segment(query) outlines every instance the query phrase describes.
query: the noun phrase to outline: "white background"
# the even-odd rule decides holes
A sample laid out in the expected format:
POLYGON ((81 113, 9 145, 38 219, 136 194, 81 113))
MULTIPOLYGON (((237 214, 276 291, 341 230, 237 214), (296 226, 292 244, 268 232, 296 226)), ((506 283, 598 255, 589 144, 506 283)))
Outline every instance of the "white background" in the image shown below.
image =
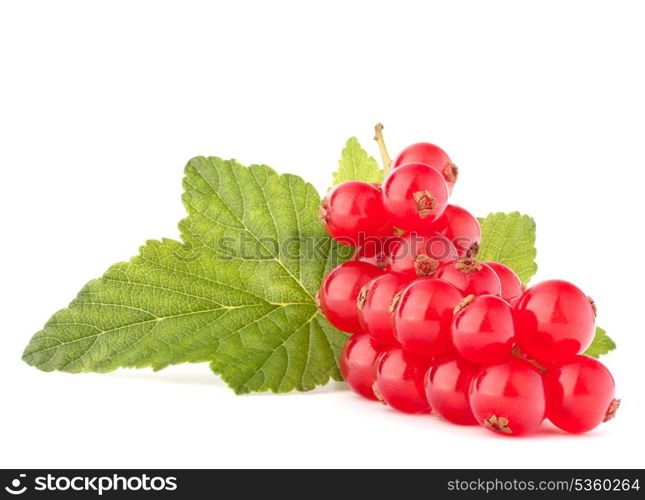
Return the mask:
POLYGON ((2 218, 0 364, 0 466, 11 467, 512 467, 643 467, 643 353, 645 349, 643 318, 643 170, 645 166, 645 96, 643 4, 637 1, 443 2, 233 2, 29 1, 4 1, 0 8, 0 196, 2 218), (538 224, 538 279, 565 278, 578 284, 599 303, 598 321, 618 343, 618 350, 604 359, 616 378, 623 404, 616 420, 584 436, 568 436, 549 428, 529 439, 503 439, 478 428, 455 427, 426 416, 407 416, 359 399, 338 383, 307 394, 234 396, 204 365, 178 366, 159 373, 123 370, 109 375, 42 373, 20 361, 22 349, 53 312, 66 305, 86 281, 103 273, 111 263, 130 258, 146 239, 178 236, 176 225, 185 212, 180 202, 182 167, 193 156, 210 154, 269 164, 281 171, 300 175, 325 190, 345 140, 354 134, 376 155, 371 126, 383 120, 391 154, 412 142, 425 139, 443 146, 462 170, 453 200, 478 214, 517 210, 532 215, 538 224))

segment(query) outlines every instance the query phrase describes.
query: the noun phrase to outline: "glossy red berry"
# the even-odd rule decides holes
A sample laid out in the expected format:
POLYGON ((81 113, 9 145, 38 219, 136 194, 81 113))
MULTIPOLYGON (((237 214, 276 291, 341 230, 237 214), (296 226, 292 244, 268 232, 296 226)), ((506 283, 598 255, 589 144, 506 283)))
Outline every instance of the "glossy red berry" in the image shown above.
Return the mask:
POLYGON ((409 163, 422 163, 430 165, 442 174, 447 184, 450 194, 458 177, 458 169, 452 162, 446 153, 438 146, 428 143, 421 142, 413 144, 402 151, 394 161, 392 168, 395 168, 401 165, 409 163))
POLYGON ((521 296, 524 291, 523 284, 515 272, 505 265, 498 262, 489 261, 485 263, 497 274, 501 284, 501 297, 510 303, 515 302, 521 296))
POLYGON ((362 287, 372 279, 381 274, 381 270, 377 267, 363 262, 349 261, 332 270, 325 278, 321 288, 316 298, 318 306, 330 323, 340 330, 351 333, 356 333, 360 331, 360 326, 358 316, 358 311, 356 306, 357 298, 362 287))
POLYGON ((461 425, 469 425, 477 423, 472 413, 469 401, 469 390, 472 380, 479 371, 479 367, 455 355, 448 355, 434 360, 426 376, 425 383, 426 395, 433 412, 448 421, 461 425))
POLYGON ((486 264, 473 258, 467 258, 447 262, 441 266, 436 273, 436 277, 449 282, 459 289, 465 295, 481 295, 485 294, 501 296, 501 284, 499 279, 495 272, 486 264))
POLYGON ((453 349, 450 331, 454 308, 463 298, 463 294, 451 284, 442 280, 427 278, 419 278, 411 283, 395 300, 393 310, 393 321, 395 336, 404 349, 416 355, 424 357, 434 357, 445 353, 453 349))
POLYGON ((366 238, 362 245, 357 248, 351 260, 365 262, 376 266, 384 270, 389 263, 390 257, 392 250, 398 246, 398 237, 391 235, 383 237, 374 237, 366 238))
POLYGON ((429 232, 422 234, 414 232, 409 232, 400 237, 390 241, 389 250, 389 260, 386 269, 389 271, 419 277, 430 277, 435 275, 439 268, 441 263, 449 261, 456 257, 456 250, 447 237, 435 232, 429 232))
POLYGON ((382 190, 383 205, 389 221, 394 227, 408 231, 415 231, 430 230, 433 224, 442 214, 446 208, 448 197, 448 190, 445 180, 435 169, 424 164, 416 163, 410 163, 392 170, 383 183, 382 190))
POLYGON ((391 316, 392 312, 390 308, 394 297, 398 293, 412 281, 412 277, 394 273, 386 273, 368 282, 360 291, 357 302, 359 319, 362 330, 367 333, 378 342, 389 345, 398 345, 393 332, 391 316))
POLYGON ((375 363, 378 357, 386 348, 376 342, 366 334, 357 334, 351 336, 345 345, 341 353, 340 360, 340 370, 343 377, 351 389, 358 394, 363 396, 368 399, 377 400, 377 398, 373 391, 375 367, 375 363))
POLYGON ((581 355, 577 356, 551 366, 545 377, 547 400, 547 417, 555 425, 561 429, 572 433, 582 433, 590 430, 613 417, 619 405, 619 401, 615 399, 615 386, 613 377, 607 368, 601 363, 593 358, 581 355))
POLYGON ((545 390, 542 375, 533 365, 526 361, 518 358, 514 358, 505 363, 485 366, 472 381, 469 399, 472 411, 476 419, 482 426, 499 433, 515 436, 529 433, 537 429, 544 418, 546 405, 545 390))
POLYGON ((584 351, 592 342, 595 331, 595 305, 579 288, 569 282, 558 280, 540 282, 526 291, 515 305, 516 339, 521 352, 531 358, 548 362, 556 362, 564 360, 584 351))
POLYGON ((319 213, 320 218, 330 236, 343 244, 351 246, 357 246, 361 244, 361 238, 388 234, 389 227, 381 198, 381 190, 375 185, 358 181, 348 181, 339 184, 330 191, 322 202, 319 213))
POLYGON ((472 252, 476 254, 481 238, 481 229, 478 221, 474 216, 464 209, 458 206, 449 204, 433 226, 434 230, 446 236, 453 244, 457 250, 459 256, 463 257, 472 252))
POLYGON ((458 353, 467 360, 473 363, 482 364, 498 363, 507 360, 511 356, 514 345, 514 331, 513 310, 507 302, 498 296, 488 295, 475 296, 470 295, 457 306, 451 329, 452 335, 452 341, 458 353))
POLYGON ((424 377, 430 365, 429 360, 417 357, 399 348, 393 348, 382 354, 376 365, 374 392, 382 401, 393 408, 406 413, 419 413, 428 412, 430 408, 425 394, 424 377))

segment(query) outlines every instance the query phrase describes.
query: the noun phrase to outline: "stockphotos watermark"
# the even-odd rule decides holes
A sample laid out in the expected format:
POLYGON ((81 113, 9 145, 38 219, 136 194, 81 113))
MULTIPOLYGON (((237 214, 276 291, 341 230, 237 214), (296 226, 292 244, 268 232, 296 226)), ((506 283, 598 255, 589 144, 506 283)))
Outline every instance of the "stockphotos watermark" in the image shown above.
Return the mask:
POLYGON ((150 476, 146 474, 127 476, 117 474, 105 475, 59 475, 49 474, 30 477, 26 474, 19 474, 19 476, 11 480, 10 484, 3 489, 8 493, 17 497, 28 491, 43 492, 84 492, 100 496, 107 492, 134 492, 141 491, 150 492, 173 491, 177 490, 177 478, 173 476, 150 476))
POLYGON ((331 251, 329 238, 308 236, 256 237, 247 232, 241 232, 234 237, 224 237, 212 239, 200 234, 190 234, 190 241, 173 253, 177 259, 187 262, 195 261, 201 258, 204 251, 211 252, 220 260, 262 261, 281 260, 316 260, 323 261, 332 260, 331 265, 336 266, 346 257, 350 255, 353 247, 361 247, 364 254, 372 256, 381 255, 396 255, 396 258, 405 259, 410 256, 415 257, 419 254, 431 255, 437 260, 443 261, 456 256, 456 250, 463 254, 476 247, 477 242, 465 237, 457 237, 451 240, 437 232, 430 235, 413 232, 406 233, 403 237, 392 236, 386 237, 375 237, 361 233, 355 238, 337 238, 338 251, 331 251))

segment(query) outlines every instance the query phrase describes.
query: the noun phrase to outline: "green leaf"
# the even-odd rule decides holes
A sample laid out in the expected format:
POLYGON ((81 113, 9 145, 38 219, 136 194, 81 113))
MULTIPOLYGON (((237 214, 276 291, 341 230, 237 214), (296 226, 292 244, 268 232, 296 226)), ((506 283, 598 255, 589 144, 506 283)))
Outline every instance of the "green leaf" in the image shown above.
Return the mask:
POLYGON ((227 275, 228 269, 206 255, 172 240, 149 241, 131 261, 114 265, 101 278, 90 281, 67 308, 56 313, 32 339, 24 352, 23 359, 28 363, 46 371, 59 370, 70 372, 98 371, 105 372, 121 367, 138 367, 151 366, 158 369, 171 364, 187 361, 208 361, 217 343, 218 332, 212 326, 226 319, 227 324, 245 325, 254 313, 267 314, 280 307, 280 302, 273 300, 270 294, 258 298, 253 292, 226 283, 235 276, 227 275))
POLYGON ((615 342, 607 335, 605 330, 597 326, 595 335, 593 340, 591 344, 583 354, 591 357, 598 358, 602 355, 606 354, 616 348, 615 342))
POLYGON ((535 261, 536 251, 535 247, 536 227, 534 220, 530 217, 516 212, 510 213, 491 213, 487 217, 478 219, 482 230, 482 240, 478 258, 482 260, 500 262, 512 268, 523 282, 527 283, 537 270, 537 265, 535 261))
POLYGON ((313 187, 296 176, 278 175, 266 166, 243 167, 237 163, 216 158, 194 158, 186 167, 184 200, 190 216, 179 224, 185 244, 170 240, 149 241, 130 262, 117 264, 109 269, 104 276, 87 284, 69 307, 55 314, 40 332, 34 336, 24 352, 23 360, 43 370, 106 372, 121 367, 153 367, 157 370, 176 363, 209 361, 236 392, 306 390, 340 377, 336 359, 347 337, 329 325, 316 309, 314 296, 326 271, 346 258, 316 220, 320 199, 313 187))
MULTIPOLYGON (((225 162, 217 158, 195 158, 186 168, 184 201, 190 216, 180 223, 182 238, 212 252, 251 277, 251 282, 260 288, 276 286, 285 281, 287 290, 295 290, 306 296, 305 301, 314 308, 314 298, 324 274, 351 255, 353 249, 338 245, 328 237, 317 217, 320 199, 312 186, 293 175, 276 176, 265 166, 252 166, 245 170, 234 162, 225 162), (257 279, 270 273, 267 279, 257 279), (321 254, 320 242, 325 245, 321 254), (281 243, 277 248, 272 242, 281 243)), ((294 388, 305 391, 320 383, 308 375, 312 370, 339 378, 335 360, 347 337, 335 330, 315 311, 309 310, 307 314, 295 317, 285 316, 283 323, 272 327, 273 335, 262 329, 243 335, 229 336, 212 358, 211 368, 218 373, 239 393, 269 389, 282 392, 294 388)), ((290 309, 286 313, 294 315, 296 311, 290 309)))
POLYGON ((345 147, 342 152, 337 171, 333 173, 333 186, 345 181, 354 180, 358 180, 371 183, 379 183, 383 181, 384 176, 384 172, 375 159, 369 156, 367 152, 363 149, 356 138, 352 137, 347 142, 345 147))

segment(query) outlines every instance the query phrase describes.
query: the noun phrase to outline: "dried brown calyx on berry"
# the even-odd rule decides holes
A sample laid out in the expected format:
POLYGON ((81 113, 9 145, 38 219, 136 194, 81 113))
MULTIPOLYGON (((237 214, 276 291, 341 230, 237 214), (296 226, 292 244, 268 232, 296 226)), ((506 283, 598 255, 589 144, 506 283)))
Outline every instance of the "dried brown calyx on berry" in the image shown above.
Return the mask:
POLYGON ((472 273, 470 272, 478 271, 482 269, 482 265, 481 261, 480 261, 475 258, 466 257, 458 260, 455 264, 455 268, 460 271, 467 273, 472 273))
POLYGON ((328 212, 328 206, 326 200, 324 200, 321 204, 319 208, 318 215, 320 220, 322 224, 327 225, 329 221, 328 212))
POLYGON ((610 403, 609 407, 608 408, 604 419, 603 422, 606 422, 612 419, 616 416, 617 411, 620 407, 621 401, 620 399, 613 399, 610 403))
POLYGON ((447 181, 451 183, 455 183, 457 181, 459 172, 457 166, 452 163, 449 163, 444 169, 443 174, 447 181))
POLYGON ((414 196, 416 210, 420 217, 423 219, 431 215, 435 208, 436 204, 436 200, 435 196, 431 193, 426 190, 424 191, 418 191, 414 193, 413 198, 414 196))
POLYGON ((485 420, 484 425, 488 428, 500 432, 507 434, 512 434, 512 430, 509 425, 509 421, 506 417, 500 416, 499 417, 493 414, 485 420))
POLYGON ((361 288, 357 297, 357 309, 360 311, 363 307, 367 299, 369 291, 369 284, 366 284, 361 288))
POLYGON ((427 255, 423 254, 417 257, 414 262, 414 269, 418 277, 430 277, 435 275, 440 265, 438 261, 427 255))
POLYGON ((477 256, 480 250, 480 245, 478 242, 474 242, 466 252, 465 257, 467 259, 476 259, 477 256))

